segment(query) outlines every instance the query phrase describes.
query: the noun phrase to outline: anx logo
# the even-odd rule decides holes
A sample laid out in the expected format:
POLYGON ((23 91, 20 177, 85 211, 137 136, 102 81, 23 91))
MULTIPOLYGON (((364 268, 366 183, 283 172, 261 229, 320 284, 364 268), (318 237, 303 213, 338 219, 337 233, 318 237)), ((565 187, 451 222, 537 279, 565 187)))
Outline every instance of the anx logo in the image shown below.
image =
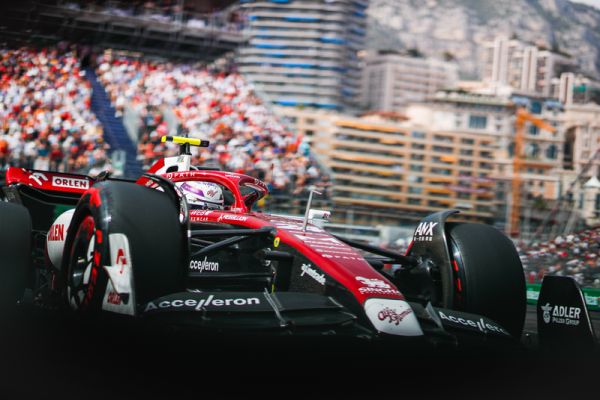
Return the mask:
POLYGON ((573 307, 557 305, 553 306, 548 303, 545 304, 547 305, 541 306, 543 312, 542 316, 544 321, 546 324, 551 323, 574 326, 578 326, 580 322, 581 308, 577 307, 573 307))
POLYGON ((305 274, 309 276, 315 280, 321 285, 325 285, 326 280, 324 274, 319 274, 317 270, 313 269, 311 264, 302 264, 301 268, 302 272, 299 276, 304 276, 305 274))
POLYGON ((421 241, 432 241, 433 237, 433 231, 434 227, 439 224, 436 222, 421 222, 417 227, 414 234, 414 241, 418 242, 421 241))

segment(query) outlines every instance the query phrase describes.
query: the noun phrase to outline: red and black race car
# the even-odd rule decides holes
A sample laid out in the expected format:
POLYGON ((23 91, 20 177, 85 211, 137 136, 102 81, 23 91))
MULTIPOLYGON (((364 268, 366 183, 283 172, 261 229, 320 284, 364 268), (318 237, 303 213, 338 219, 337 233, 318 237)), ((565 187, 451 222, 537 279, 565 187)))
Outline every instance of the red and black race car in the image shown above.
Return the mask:
POLYGON ((481 224, 445 222, 455 211, 439 212, 424 218, 415 231, 412 245, 406 255, 330 234, 312 221, 328 213, 308 209, 304 218, 253 212, 253 205, 269 193, 264 183, 247 175, 190 167, 190 145, 207 146, 208 142, 189 138, 163 137, 182 146, 179 156, 162 159, 136 181, 114 179, 105 173, 96 178, 71 174, 8 168, 0 208, 0 297, 2 305, 30 304, 53 308, 72 309, 87 314, 102 312, 122 314, 141 319, 211 331, 231 331, 292 334, 336 334, 371 338, 406 339, 456 343, 463 339, 518 340, 522 332, 526 306, 524 276, 520 259, 511 241, 493 227, 481 224), (224 192, 223 209, 192 209, 177 184, 195 181, 216 183, 224 192))

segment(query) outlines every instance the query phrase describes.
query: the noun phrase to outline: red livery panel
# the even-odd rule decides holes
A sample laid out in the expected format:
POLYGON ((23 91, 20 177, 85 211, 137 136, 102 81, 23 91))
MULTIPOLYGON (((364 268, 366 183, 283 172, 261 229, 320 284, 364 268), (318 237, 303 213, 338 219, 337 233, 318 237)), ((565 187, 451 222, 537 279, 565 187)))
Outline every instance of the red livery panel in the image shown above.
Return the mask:
POLYGON ((225 223, 255 229, 270 226, 277 228, 276 235, 279 239, 280 243, 284 243, 296 249, 326 273, 353 293, 357 300, 362 304, 369 298, 376 298, 405 299, 390 281, 380 274, 366 261, 362 255, 353 248, 337 239, 319 227, 308 224, 306 232, 302 232, 302 219, 259 213, 244 213, 210 210, 191 210, 190 215, 191 222, 202 223, 202 222, 225 223))
POLYGON ((6 184, 22 184, 30 186, 34 188, 44 190, 59 191, 73 193, 82 194, 90 188, 95 181, 88 176, 54 172, 32 170, 21 168, 11 167, 6 172, 6 184))

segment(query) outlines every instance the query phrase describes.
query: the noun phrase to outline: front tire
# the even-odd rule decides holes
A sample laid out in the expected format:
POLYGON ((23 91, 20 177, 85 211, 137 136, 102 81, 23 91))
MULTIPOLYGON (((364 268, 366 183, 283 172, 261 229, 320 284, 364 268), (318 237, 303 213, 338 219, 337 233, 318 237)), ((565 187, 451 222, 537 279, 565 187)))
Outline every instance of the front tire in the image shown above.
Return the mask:
POLYGON ((526 294, 525 279, 519 255, 511 240, 495 228, 484 224, 462 223, 447 223, 446 228, 452 261, 453 272, 454 302, 453 308, 464 311, 485 316, 497 322, 511 333, 514 337, 519 338, 522 334, 526 310, 526 294))
POLYGON ((28 273, 31 267, 31 218, 27 209, 21 205, 0 201, 0 309, 7 310, 13 308, 22 297, 25 290, 28 273))
POLYGON ((67 287, 68 300, 72 307, 78 310, 96 312, 102 309, 109 282, 109 277, 105 267, 109 267, 115 264, 112 258, 121 249, 111 249, 111 235, 118 234, 126 239, 130 257, 124 257, 131 266, 133 275, 134 309, 160 296, 184 290, 186 252, 184 230, 179 221, 179 211, 175 204, 165 193, 132 183, 115 181, 106 181, 95 185, 83 196, 78 205, 68 232, 63 268, 67 287))

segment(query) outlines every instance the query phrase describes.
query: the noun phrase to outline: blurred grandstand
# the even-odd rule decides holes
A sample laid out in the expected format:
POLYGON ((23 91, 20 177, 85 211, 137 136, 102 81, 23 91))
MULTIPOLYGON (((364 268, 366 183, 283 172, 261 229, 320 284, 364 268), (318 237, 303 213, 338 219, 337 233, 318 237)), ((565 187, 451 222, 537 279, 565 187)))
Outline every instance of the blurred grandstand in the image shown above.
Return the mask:
MULTIPOLYGON (((190 64, 150 61, 106 51, 89 61, 98 67, 82 70, 78 57, 82 55, 79 47, 62 44, 58 48, 37 50, 26 48, 3 51, 1 104, 2 138, 0 142, 0 166, 4 168, 10 165, 92 174, 111 168, 106 150, 127 149, 121 142, 127 139, 121 118, 126 110, 137 118, 136 130, 130 137, 134 139, 133 154, 128 155, 146 170, 157 158, 175 154, 176 148, 160 143, 160 137, 169 133, 203 137, 212 140, 211 147, 195 153, 194 164, 246 173, 266 181, 271 187, 271 206, 278 206, 281 210, 292 207, 296 213, 301 212, 306 189, 315 187, 327 195, 329 183, 312 159, 302 140, 284 127, 266 105, 254 95, 252 87, 238 74, 225 67, 218 70, 190 64)), ((125 175, 136 176, 142 171, 126 167, 125 175)))
POLYGON ((580 231, 571 234, 558 236, 551 241, 538 243, 520 248, 521 256, 525 270, 528 283, 540 283, 544 275, 572 276, 581 286, 600 288, 600 228, 593 228, 580 231))
MULTIPOLYGON (((24 1, 8 5, 0 17, 0 38, 7 48, 54 48, 77 58, 75 74, 87 90, 77 103, 78 107, 86 110, 90 122, 103 129, 103 146, 85 163, 81 155, 77 164, 60 158, 62 170, 87 173, 103 161, 108 165, 107 151, 112 158, 114 173, 133 177, 138 175, 158 158, 173 153, 174 149, 160 143, 160 136, 168 133, 207 137, 214 143, 211 148, 197 153, 194 162, 201 165, 244 172, 268 182, 273 194, 267 201, 272 210, 301 213, 307 187, 317 187, 327 196, 330 183, 310 154, 306 143, 287 129, 275 116, 249 83, 228 62, 228 52, 244 41, 245 16, 234 1, 195 0, 113 1, 24 1)), ((17 160, 20 144, 13 140, 9 145, 1 145, 3 165, 15 164, 33 167, 31 158, 17 160)), ((10 137, 16 135, 15 115, 5 115, 6 124, 14 124, 10 137)), ((34 140, 46 134, 37 129, 30 135, 34 140)), ((53 87, 55 78, 50 76, 44 86, 53 87)), ((38 162, 37 167, 44 168, 47 164, 38 162)))
POLYGON ((211 147, 207 149, 194 149, 194 164, 249 174, 267 182, 273 195, 300 195, 307 186, 315 186, 326 192, 326 183, 321 179, 322 175, 316 164, 309 156, 308 148, 302 146, 302 139, 286 129, 272 112, 254 93, 251 85, 239 74, 225 70, 212 70, 196 65, 155 62, 114 55, 111 51, 99 57, 97 73, 116 108, 116 112, 121 116, 129 106, 134 108, 133 114, 138 117, 137 130, 133 135, 138 144, 138 158, 146 169, 159 158, 176 154, 177 148, 171 144, 160 143, 160 137, 169 133, 211 139, 211 147), (166 121, 174 116, 175 120, 170 127, 166 121))
POLYGON ((73 52, 67 51, 61 54, 55 49, 36 51, 24 48, 13 50, 3 48, 0 62, 0 124, 1 128, 0 143, 0 165, 2 169, 14 165, 38 169, 52 169, 62 171, 85 173, 96 173, 110 168, 106 154, 107 146, 103 139, 103 130, 95 115, 90 111, 91 91, 90 84, 85 79, 80 69, 78 60, 73 52))

